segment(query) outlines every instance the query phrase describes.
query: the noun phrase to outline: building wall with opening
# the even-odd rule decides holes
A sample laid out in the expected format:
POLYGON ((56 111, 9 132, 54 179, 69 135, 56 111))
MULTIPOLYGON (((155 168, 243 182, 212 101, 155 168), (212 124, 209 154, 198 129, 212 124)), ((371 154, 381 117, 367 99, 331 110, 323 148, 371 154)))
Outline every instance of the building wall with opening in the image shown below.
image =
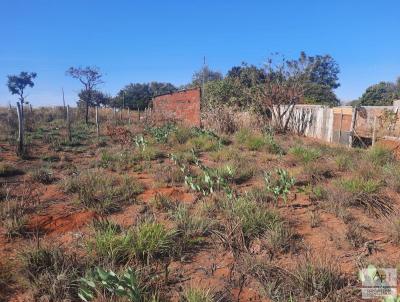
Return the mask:
POLYGON ((162 121, 168 121, 172 120, 175 121, 180 122, 188 126, 200 127, 201 123, 200 116, 201 114, 200 109, 201 93, 200 88, 194 88, 157 96, 152 99, 153 113, 157 120, 162 121))

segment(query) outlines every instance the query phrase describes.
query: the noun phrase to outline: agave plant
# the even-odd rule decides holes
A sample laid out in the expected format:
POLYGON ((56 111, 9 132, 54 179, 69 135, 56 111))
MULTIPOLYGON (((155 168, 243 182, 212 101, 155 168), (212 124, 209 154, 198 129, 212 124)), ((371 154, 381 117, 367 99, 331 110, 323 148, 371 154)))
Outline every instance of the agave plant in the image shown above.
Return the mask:
POLYGON ((138 275, 130 268, 121 276, 119 276, 112 271, 106 271, 97 266, 91 278, 80 278, 81 284, 78 294, 81 300, 88 302, 94 299, 99 289, 106 289, 111 295, 115 295, 121 297, 127 297, 130 301, 135 302, 139 302, 143 300, 143 296, 142 291, 139 285, 138 275))
POLYGON ((148 143, 147 142, 144 138, 143 135, 137 135, 134 139, 135 144, 137 148, 141 149, 143 151, 145 150, 148 143))
POLYGON ((266 186, 268 192, 272 193, 275 201, 281 196, 286 204, 288 194, 290 193, 290 190, 293 186, 295 182, 295 178, 291 177, 287 171, 283 169, 279 168, 275 172, 277 177, 274 178, 271 172, 264 172, 264 179, 266 186))

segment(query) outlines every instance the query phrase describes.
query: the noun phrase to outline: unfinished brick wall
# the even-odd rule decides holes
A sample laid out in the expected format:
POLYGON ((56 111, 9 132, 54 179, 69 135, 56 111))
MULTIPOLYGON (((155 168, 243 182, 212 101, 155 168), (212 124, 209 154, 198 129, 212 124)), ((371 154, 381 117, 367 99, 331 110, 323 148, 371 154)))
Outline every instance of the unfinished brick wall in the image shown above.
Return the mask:
POLYGON ((152 99, 153 112, 157 120, 172 120, 180 122, 188 126, 193 126, 200 127, 201 123, 200 116, 200 88, 194 88, 180 91, 158 96, 152 99))

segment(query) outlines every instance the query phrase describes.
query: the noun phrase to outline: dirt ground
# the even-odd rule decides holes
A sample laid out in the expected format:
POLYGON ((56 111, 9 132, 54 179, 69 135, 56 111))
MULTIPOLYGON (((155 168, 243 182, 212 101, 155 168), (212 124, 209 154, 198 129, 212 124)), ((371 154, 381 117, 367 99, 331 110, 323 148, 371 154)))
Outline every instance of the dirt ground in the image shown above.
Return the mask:
MULTIPOLYGON (((13 167, 18 173, 0 176, 0 185, 7 194, 0 202, 3 213, 0 231, 0 264, 12 273, 9 284, 2 285, 0 298, 4 301, 46 301, 52 298, 39 297, 33 281, 26 277, 21 253, 46 245, 56 246, 83 259, 89 256, 85 245, 93 237, 92 222, 104 218, 127 229, 135 227, 143 217, 150 216, 168 229, 177 228, 177 222, 171 218, 171 208, 166 209, 156 203, 160 196, 174 204, 185 204, 194 218, 200 207, 207 208, 205 216, 219 226, 195 238, 200 243, 176 255, 152 260, 151 271, 162 271, 167 262, 168 277, 156 286, 161 301, 190 301, 182 296, 186 288, 200 288, 211 293, 213 301, 283 301, 286 296, 272 295, 270 286, 275 277, 272 271, 256 272, 255 264, 272 265, 291 275, 296 275, 299 264, 309 261, 323 261, 337 267, 338 276, 346 282, 325 296, 303 290, 297 292, 292 301, 312 300, 341 301, 361 301, 358 269, 371 265, 400 268, 400 249, 395 237, 398 230, 391 224, 397 215, 400 199, 394 183, 396 177, 381 169, 385 165, 397 167, 397 160, 372 165, 367 150, 350 150, 336 146, 331 146, 309 139, 287 135, 275 135, 274 139, 284 152, 271 151, 268 144, 252 145, 236 135, 222 135, 224 143, 218 147, 206 145, 213 142, 191 138, 180 144, 172 132, 166 141, 158 142, 155 135, 137 125, 110 126, 107 132, 104 127, 100 143, 92 127, 79 146, 57 148, 50 139, 32 138, 28 158, 22 159, 16 155, 14 146, 5 140, 0 142, 0 165, 13 167), (280 194, 276 201, 271 200, 271 191, 261 200, 262 206, 276 212, 291 232, 288 242, 269 247, 271 239, 259 234, 241 246, 236 246, 235 229, 229 234, 232 218, 221 205, 228 198, 221 187, 207 194, 194 190, 185 182, 177 164, 170 155, 180 153, 188 157, 193 146, 198 148, 197 155, 202 164, 209 168, 217 169, 235 161, 236 155, 240 156, 238 169, 251 168, 251 175, 241 180, 228 182, 236 197, 244 196, 254 189, 265 187, 265 171, 275 172, 278 167, 287 171, 295 180, 288 193, 286 202, 280 194), (117 210, 107 211, 82 204, 77 193, 67 192, 63 183, 70 178, 91 170, 103 177, 130 176, 143 188, 131 201, 121 203, 117 210), (365 203, 375 203, 374 194, 384 197, 390 204, 390 213, 382 214, 379 206, 370 208, 361 202, 345 206, 349 195, 343 195, 339 180, 357 177, 363 178, 371 170, 375 172, 368 184, 377 183, 379 188, 356 192, 365 203), (6 221, 10 216, 7 209, 15 203, 24 209, 24 224, 15 234, 10 234, 10 228, 6 221), (156 150, 162 155, 122 162, 112 156, 123 153, 135 154, 144 148, 142 153, 156 150), (50 171, 52 180, 48 182, 32 175, 39 169, 50 171), (301 156, 310 150, 319 150, 310 160, 301 156), (143 148, 138 141, 141 134, 148 144, 143 148), (304 150, 295 152, 296 146, 301 146, 304 150)), ((190 163, 190 168, 195 175, 202 175, 198 165, 190 163)), ((212 141, 208 134, 201 134, 212 141)), ((59 137, 65 134, 61 128, 59 137)), ((134 265, 129 262, 122 267, 134 265)))

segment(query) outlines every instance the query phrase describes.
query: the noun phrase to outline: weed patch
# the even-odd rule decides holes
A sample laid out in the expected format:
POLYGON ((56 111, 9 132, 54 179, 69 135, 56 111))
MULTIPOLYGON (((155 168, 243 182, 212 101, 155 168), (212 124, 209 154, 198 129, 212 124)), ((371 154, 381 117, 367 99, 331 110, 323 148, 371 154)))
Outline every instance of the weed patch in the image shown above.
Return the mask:
POLYGON ((312 148, 301 146, 296 146, 289 149, 289 153, 293 155, 298 160, 304 164, 306 164, 314 161, 320 158, 321 154, 320 150, 312 148))

